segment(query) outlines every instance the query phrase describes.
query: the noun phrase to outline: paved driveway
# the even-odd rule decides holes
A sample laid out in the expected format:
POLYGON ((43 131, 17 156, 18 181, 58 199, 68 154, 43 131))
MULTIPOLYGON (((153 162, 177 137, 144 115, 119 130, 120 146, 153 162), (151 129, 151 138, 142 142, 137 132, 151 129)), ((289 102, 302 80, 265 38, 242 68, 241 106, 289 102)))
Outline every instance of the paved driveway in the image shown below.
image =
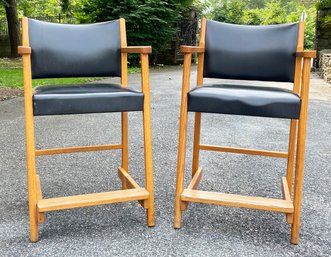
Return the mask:
MULTIPOLYGON (((17 98, 0 103, 0 256, 283 256, 331 256, 331 206, 330 202, 331 118, 330 90, 318 79, 313 80, 309 114, 305 178, 302 217, 301 242, 297 247, 290 244, 290 227, 285 221, 284 214, 192 203, 183 217, 183 228, 177 231, 172 228, 181 83, 181 71, 178 67, 151 71, 153 150, 156 200, 156 228, 146 228, 145 211, 135 202, 125 203, 47 213, 45 223, 39 227, 40 242, 33 244, 29 242, 24 131, 23 98, 17 98)), ((120 164, 120 153, 116 151, 91 153, 80 153, 38 158, 37 167, 40 174, 44 197, 50 197, 111 190, 120 188, 120 181, 117 177, 117 168, 120 164)), ((286 166, 286 161, 273 158, 219 153, 203 153, 200 158, 204 171, 201 189, 281 198, 280 181, 286 166)), ((202 142, 206 143, 278 150, 286 150, 289 122, 285 120, 203 114, 202 142)), ((36 140, 38 148, 111 143, 118 142, 120 129, 120 114, 83 115, 36 118, 36 140)), ((142 119, 141 113, 131 113, 129 117, 130 173, 142 186, 144 181, 143 162, 142 119)), ((186 185, 188 184, 191 164, 193 117, 190 113, 187 159, 186 185)), ((132 88, 140 89, 140 74, 133 74, 128 78, 132 88)), ((195 72, 192 72, 192 83, 195 83, 195 72)))

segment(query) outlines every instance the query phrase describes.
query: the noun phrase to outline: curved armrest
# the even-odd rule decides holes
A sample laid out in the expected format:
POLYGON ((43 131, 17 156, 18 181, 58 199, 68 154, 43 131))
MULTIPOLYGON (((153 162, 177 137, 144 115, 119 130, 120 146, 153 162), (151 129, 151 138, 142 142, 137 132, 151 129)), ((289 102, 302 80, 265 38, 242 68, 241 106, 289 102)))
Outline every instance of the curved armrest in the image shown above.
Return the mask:
POLYGON ((310 58, 316 58, 316 51, 312 50, 310 51, 297 51, 296 54, 297 57, 310 58))
POLYGON ((205 52, 205 48, 204 47, 194 46, 189 46, 184 45, 180 46, 180 52, 185 53, 201 53, 205 52))
POLYGON ((31 54, 31 47, 25 46, 18 46, 18 52, 20 55, 31 54))
POLYGON ((133 53, 144 54, 148 54, 152 52, 152 47, 150 46, 129 46, 125 47, 122 47, 121 50, 122 53, 133 53))

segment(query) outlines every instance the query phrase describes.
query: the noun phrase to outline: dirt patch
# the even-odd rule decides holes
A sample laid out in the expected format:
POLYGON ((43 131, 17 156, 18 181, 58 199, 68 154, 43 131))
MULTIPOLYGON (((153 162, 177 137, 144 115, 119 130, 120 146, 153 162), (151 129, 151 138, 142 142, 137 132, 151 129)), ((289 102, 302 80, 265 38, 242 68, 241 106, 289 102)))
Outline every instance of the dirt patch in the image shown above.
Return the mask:
POLYGON ((23 94, 23 90, 21 89, 17 89, 2 87, 0 87, 0 101, 2 101, 16 97, 24 95, 23 94))

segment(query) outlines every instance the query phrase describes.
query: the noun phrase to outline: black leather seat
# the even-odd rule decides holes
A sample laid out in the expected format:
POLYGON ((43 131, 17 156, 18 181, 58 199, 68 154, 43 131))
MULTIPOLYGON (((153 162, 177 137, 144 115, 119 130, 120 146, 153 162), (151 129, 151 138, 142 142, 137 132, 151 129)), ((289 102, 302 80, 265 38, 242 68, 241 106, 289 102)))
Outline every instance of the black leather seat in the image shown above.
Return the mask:
POLYGON ((292 91, 284 89, 258 86, 229 85, 221 84, 215 84, 193 88, 188 94, 188 111, 194 112, 213 113, 254 116, 267 117, 298 119, 300 115, 300 106, 301 104, 300 97, 292 91))
POLYGON ((138 92, 121 87, 115 84, 86 84, 84 85, 52 86, 43 86, 35 89, 35 93, 33 96, 34 116, 49 115, 74 114, 93 113, 114 112, 143 111, 144 97, 143 92, 138 92))

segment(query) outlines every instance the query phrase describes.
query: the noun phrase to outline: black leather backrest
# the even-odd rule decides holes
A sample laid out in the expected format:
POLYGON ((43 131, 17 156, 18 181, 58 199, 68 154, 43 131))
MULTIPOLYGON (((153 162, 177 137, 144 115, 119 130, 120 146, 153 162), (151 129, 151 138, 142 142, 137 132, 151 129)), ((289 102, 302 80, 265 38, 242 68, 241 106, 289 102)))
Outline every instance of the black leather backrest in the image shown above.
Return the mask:
POLYGON ((29 19, 28 25, 30 45, 32 49, 31 59, 32 69, 32 78, 39 78, 81 77, 96 76, 121 76, 120 34, 119 25, 119 20, 107 22, 92 24, 73 25, 52 23, 29 19))
POLYGON ((275 25, 261 26, 239 25, 229 24, 207 20, 205 46, 206 48, 204 66, 204 77, 250 80, 256 80, 286 82, 294 82, 295 60, 295 55, 298 38, 298 23, 275 25))

